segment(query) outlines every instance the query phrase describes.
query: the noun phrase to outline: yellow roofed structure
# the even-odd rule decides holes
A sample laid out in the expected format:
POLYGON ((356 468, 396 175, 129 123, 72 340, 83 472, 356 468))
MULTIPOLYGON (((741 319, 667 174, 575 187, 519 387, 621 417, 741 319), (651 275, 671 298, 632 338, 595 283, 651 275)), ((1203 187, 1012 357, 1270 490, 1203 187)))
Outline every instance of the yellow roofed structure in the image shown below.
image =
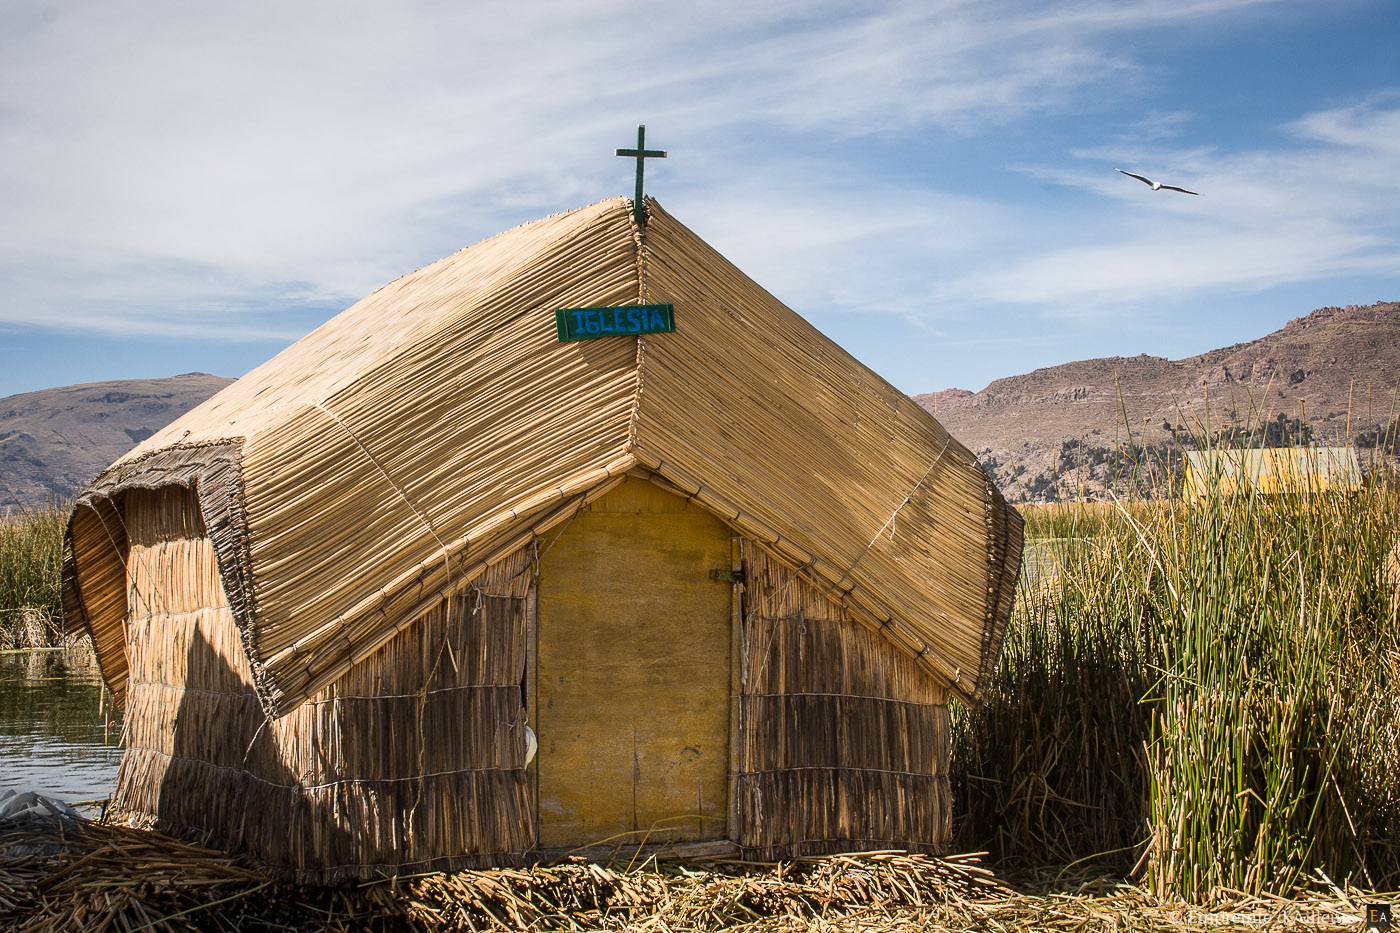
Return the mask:
MULTIPOLYGON (((691 540, 721 529, 736 550, 675 547, 676 554, 747 593, 735 617, 772 620, 769 641, 809 660, 807 639, 834 632, 820 690, 787 664, 736 671, 734 690, 764 704, 776 691, 813 696, 920 696, 946 733, 945 692, 975 703, 989 681, 1007 626, 1021 558, 1021 522, 969 451, 924 410, 791 311, 648 198, 644 237, 634 222, 631 199, 617 198, 527 224, 470 247, 384 286, 147 440, 101 474, 74 506, 65 543, 64 612, 91 632, 106 683, 123 703, 158 679, 197 705, 194 682, 246 684, 242 760, 272 741, 255 781, 304 793, 344 794, 350 766, 323 749, 345 696, 426 697, 444 675, 514 691, 508 705, 536 710, 519 671, 548 663, 547 620, 582 632, 587 613, 550 595, 576 585, 569 568, 600 559, 598 587, 614 585, 666 544, 619 550, 611 565, 599 555, 616 515, 660 515, 635 541, 691 540), (675 331, 561 341, 556 309, 672 304, 675 331), (516 601, 514 647, 494 649, 453 641, 455 604, 475 620, 492 597, 516 601), (419 671, 394 689, 364 673, 374 664, 419 671), (469 658, 478 651, 507 659, 496 675, 469 658)), ((415 860, 398 844, 318 840, 314 853, 270 853, 286 834, 247 826, 207 802, 166 820, 261 842, 266 860, 305 872, 343 864, 440 864, 445 852, 516 852, 551 839, 549 830, 479 827, 468 842, 436 843, 415 860)), ((528 767, 522 717, 505 711, 492 720, 516 738, 488 753, 480 742, 430 772, 475 780, 494 767, 516 779, 528 767)), ((133 788, 185 760, 224 762, 228 749, 184 753, 173 720, 155 715, 143 765, 130 750, 122 782, 133 788)), ((909 746, 921 765, 890 763, 888 748, 873 748, 869 775, 934 772, 937 754, 909 746)), ((946 841, 945 806, 901 838, 946 841)), ((716 730, 731 720, 728 660, 715 686, 716 730)), ((773 763, 752 765, 752 775, 788 774, 785 794, 822 793, 773 763)), ((790 831, 830 839, 877 838, 847 827, 790 831)), ((334 743, 339 756, 372 728, 363 722, 334 743)), ((778 854, 779 836, 751 837, 749 851, 778 854)), ((716 781, 746 770, 738 745, 716 781)), ((716 657, 731 657, 728 634, 713 642, 716 657)), ((153 710, 171 690, 140 695, 153 710)), ((746 791, 735 785, 723 792, 735 807, 746 791)))
POLYGON ((1281 448, 1225 449, 1187 452, 1183 496, 1205 499, 1213 484, 1224 494, 1241 493, 1251 489, 1267 494, 1353 490, 1361 485, 1361 472, 1355 453, 1350 447, 1299 447, 1281 448))

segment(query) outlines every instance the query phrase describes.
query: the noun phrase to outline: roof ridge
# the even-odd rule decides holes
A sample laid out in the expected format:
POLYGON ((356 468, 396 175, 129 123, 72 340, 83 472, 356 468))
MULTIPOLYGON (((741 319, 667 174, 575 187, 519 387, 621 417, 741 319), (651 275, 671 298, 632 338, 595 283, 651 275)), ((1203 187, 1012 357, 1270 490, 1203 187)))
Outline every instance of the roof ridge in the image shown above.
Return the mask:
MULTIPOLYGON (((637 278, 637 302, 644 305, 650 300, 646 269, 648 254, 644 239, 644 229, 637 225, 634 199, 625 198, 629 208, 627 217, 635 251, 635 262, 637 278)), ((637 434, 640 405, 645 386, 644 376, 645 342, 643 335, 636 336, 636 351, 634 368, 635 376, 634 387, 628 423, 628 453, 635 455, 637 447, 637 434)), ((643 197, 644 208, 649 200, 654 203, 654 199, 643 197)))

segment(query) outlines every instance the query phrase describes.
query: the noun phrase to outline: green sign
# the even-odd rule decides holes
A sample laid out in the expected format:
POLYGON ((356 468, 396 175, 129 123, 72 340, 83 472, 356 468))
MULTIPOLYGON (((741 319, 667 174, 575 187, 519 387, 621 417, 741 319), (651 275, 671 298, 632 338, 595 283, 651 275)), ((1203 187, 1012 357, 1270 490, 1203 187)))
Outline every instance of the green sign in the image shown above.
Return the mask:
POLYGON ((675 331, 673 304, 656 304, 562 309, 555 310, 558 341, 563 342, 614 336, 629 336, 650 333, 675 331))

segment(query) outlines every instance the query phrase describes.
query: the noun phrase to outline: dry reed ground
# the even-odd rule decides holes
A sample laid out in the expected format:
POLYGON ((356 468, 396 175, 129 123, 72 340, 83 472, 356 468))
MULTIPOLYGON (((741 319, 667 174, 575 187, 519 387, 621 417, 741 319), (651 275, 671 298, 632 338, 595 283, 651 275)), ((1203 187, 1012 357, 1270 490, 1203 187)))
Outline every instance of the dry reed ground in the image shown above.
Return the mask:
MULTIPOLYGON (((1205 907, 1161 900, 1135 887, 1094 879, 1075 882, 998 878, 967 854, 942 859, 899 853, 840 855, 777 863, 617 861, 606 865, 576 860, 550 866, 423 875, 344 888, 307 888, 273 882, 239 860, 153 832, 99 823, 85 823, 65 836, 66 851, 53 857, 0 860, 0 927, 22 933, 70 931, 305 930, 455 931, 496 930, 851 930, 855 931, 1048 930, 1062 931, 1357 930, 1366 904, 1400 897, 1341 890, 1324 882, 1291 899, 1223 894, 1205 907)), ((13 828, 0 834, 0 848, 36 840, 34 832, 13 828)))

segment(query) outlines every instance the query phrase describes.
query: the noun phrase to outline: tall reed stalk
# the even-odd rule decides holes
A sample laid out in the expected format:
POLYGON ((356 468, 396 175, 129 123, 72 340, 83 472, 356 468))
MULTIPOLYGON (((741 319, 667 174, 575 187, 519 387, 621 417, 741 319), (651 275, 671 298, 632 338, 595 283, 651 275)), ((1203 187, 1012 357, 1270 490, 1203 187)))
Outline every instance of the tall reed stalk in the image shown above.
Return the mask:
POLYGON ((60 590, 62 539, 67 516, 56 508, 0 520, 0 648, 47 646, 62 634, 60 590))
MULTIPOLYGON (((1255 894, 1288 889, 1318 874, 1382 890, 1400 884, 1400 670, 1399 597, 1386 571, 1386 558, 1400 535, 1400 490, 1377 481, 1355 492, 1323 492, 1301 480, 1272 495, 1211 487, 1202 501, 1094 504, 1076 524, 1095 529, 1091 536, 1057 534, 1041 567, 1043 575, 1024 584, 1015 622, 985 706, 955 718, 953 773, 962 844, 989 848, 1002 861, 1041 865, 1087 861, 1109 871, 1142 873, 1155 892, 1202 901, 1227 888, 1255 894)), ((1059 533, 1076 518, 1058 515, 1044 527, 1059 533)))

